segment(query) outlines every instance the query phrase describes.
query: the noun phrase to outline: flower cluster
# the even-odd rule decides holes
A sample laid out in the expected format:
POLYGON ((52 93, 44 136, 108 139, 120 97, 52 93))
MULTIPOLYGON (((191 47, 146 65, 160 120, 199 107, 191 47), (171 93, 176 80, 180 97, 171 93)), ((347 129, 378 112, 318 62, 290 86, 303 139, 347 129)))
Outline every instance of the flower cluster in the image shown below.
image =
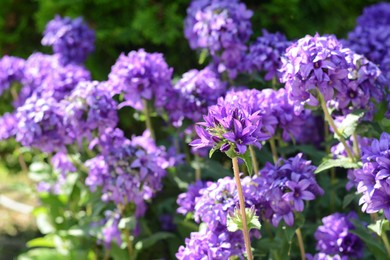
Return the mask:
POLYGON ((205 122, 198 123, 195 128, 199 138, 191 142, 190 145, 196 148, 210 147, 213 149, 219 149, 223 152, 232 151, 238 154, 245 154, 248 145, 253 145, 261 148, 261 141, 268 139, 270 136, 269 132, 264 132, 261 111, 251 111, 246 106, 238 104, 232 105, 226 104, 222 98, 217 104, 208 108, 208 114, 204 118, 205 122))
POLYGON ((286 55, 282 59, 282 66, 280 70, 282 74, 280 79, 282 83, 286 83, 286 88, 290 99, 296 103, 298 108, 302 108, 302 103, 306 102, 310 105, 317 107, 318 103, 316 90, 317 88, 324 97, 326 102, 335 97, 334 92, 343 92, 345 88, 345 81, 348 77, 350 65, 347 59, 347 54, 345 50, 339 42, 334 36, 321 36, 317 34, 314 37, 309 35, 292 44, 286 51, 286 55))
POLYGON ((171 100, 165 105, 165 109, 168 111, 171 120, 175 126, 181 126, 183 119, 187 118, 194 122, 201 120, 202 115, 207 113, 207 106, 214 105, 217 103, 217 99, 225 93, 226 88, 226 84, 222 82, 218 74, 209 67, 206 68, 199 70, 194 69, 186 72, 178 82, 174 85, 171 100))
POLYGON ((282 219, 291 227, 294 223, 294 216, 293 212, 302 212, 304 208, 304 201, 314 200, 316 196, 321 196, 325 193, 320 186, 316 183, 314 172, 316 167, 312 165, 310 161, 302 160, 302 153, 296 156, 287 160, 281 159, 274 165, 267 163, 264 168, 260 172, 260 177, 254 179, 258 186, 257 192, 261 198, 260 201, 261 207, 256 207, 261 210, 262 218, 269 219, 276 227, 282 219))
POLYGON ((27 99, 23 106, 17 108, 15 116, 17 123, 15 130, 16 140, 24 146, 37 148, 45 152, 50 152, 64 150, 66 145, 72 142, 69 133, 69 129, 65 127, 63 117, 64 119, 64 112, 60 103, 52 97, 41 98, 34 95, 27 99))
POLYGON ((0 97, 4 91, 9 88, 14 81, 21 81, 23 77, 24 66, 25 64, 25 60, 17 57, 15 57, 4 55, 0 60, 0 97))
POLYGON ((102 133, 107 128, 115 128, 118 122, 117 109, 117 104, 113 99, 108 87, 104 83, 100 83, 96 81, 84 81, 79 83, 69 96, 64 99, 62 103, 65 111, 64 120, 67 127, 69 127, 74 139, 81 140, 82 136, 90 140, 92 137, 92 131, 97 130, 102 133))
POLYGON ((389 41, 390 37, 390 3, 379 3, 364 9, 363 13, 357 20, 357 26, 353 31, 348 34, 348 38, 345 42, 346 45, 358 53, 364 55, 374 63, 379 65, 384 74, 387 79, 390 79, 390 53, 389 49, 390 45, 389 41))
POLYGON ((79 82, 90 80, 91 76, 89 71, 82 66, 73 64, 63 65, 59 62, 59 55, 48 55, 40 53, 33 53, 27 60, 25 64, 24 75, 22 81, 23 87, 19 95, 19 99, 16 103, 17 106, 22 105, 27 98, 33 95, 35 95, 54 98, 59 101, 69 94, 79 82))
POLYGON ((4 115, 0 117, 0 125, 2 126, 0 129, 0 140, 4 140, 9 138, 15 135, 16 134, 16 130, 17 122, 15 116, 15 114, 11 113, 5 113, 4 115))
MULTIPOLYGON (((136 207, 135 213, 138 218, 143 215, 146 209, 145 200, 149 200, 154 196, 155 192, 160 190, 162 187, 161 179, 166 175, 166 167, 170 166, 167 162, 164 151, 154 145, 148 149, 139 145, 137 140, 134 142, 126 138, 121 130, 107 128, 104 134, 103 132, 92 145, 96 145, 100 152, 98 156, 87 161, 85 164, 89 170, 89 174, 85 182, 92 192, 101 187, 103 201, 112 201, 119 205, 126 205, 133 202, 136 207)), ((151 139, 144 143, 153 143, 151 139)), ((146 134, 143 138, 148 138, 146 134)))
POLYGON ((358 259, 363 256, 363 243, 361 239, 356 235, 351 233, 351 230, 355 229, 355 227, 351 221, 353 219, 357 219, 356 213, 352 212, 347 214, 335 213, 323 218, 322 221, 323 225, 318 227, 317 231, 315 233, 315 237, 317 241, 316 249, 319 250, 319 255, 315 255, 313 259, 329 259, 326 257, 331 256, 333 260, 335 257, 339 257, 342 259, 346 258, 347 259, 350 257, 358 259), (320 257, 322 254, 323 258, 320 257))
POLYGON ((89 54, 94 50, 95 32, 86 25, 81 17, 74 19, 67 17, 62 18, 58 15, 47 24, 44 32, 44 36, 41 42, 43 46, 52 46, 54 53, 60 55, 60 60, 63 64, 74 63, 83 63, 89 54))
MULTIPOLYGON (((207 229, 191 233, 191 237, 186 239, 185 246, 181 246, 176 256, 179 259, 227 259, 233 256, 243 257, 244 250, 243 237, 241 231, 232 232, 228 232, 227 227, 227 217, 228 213, 233 211, 238 202, 238 196, 235 181, 228 176, 213 183, 209 183, 196 194, 197 186, 192 186, 187 193, 180 195, 182 198, 186 198, 185 203, 180 207, 186 207, 185 211, 194 205, 194 218, 197 223, 207 223, 207 229), (192 198, 192 202, 188 201, 192 198)), ((251 201, 251 198, 246 197, 246 202, 251 201)), ((259 234, 251 232, 252 235, 259 235, 259 234)), ((250 177, 246 178, 250 181, 250 177)), ((182 199, 178 201, 184 202, 182 199)))
POLYGON ((200 194, 200 190, 209 186, 212 183, 206 183, 201 181, 197 181, 197 182, 188 186, 187 192, 180 194, 177 199, 177 205, 178 203, 179 207, 177 210, 178 213, 185 215, 189 213, 194 211, 197 199, 197 198, 201 196, 200 194))
POLYGON ((239 68, 241 61, 245 57, 246 45, 252 32, 250 19, 252 15, 252 11, 248 10, 245 5, 237 0, 194 0, 188 8, 184 26, 185 37, 187 38, 192 49, 207 49, 213 58, 213 62, 219 72, 227 71, 232 79, 235 77, 239 68))
POLYGON ((351 66, 348 76, 348 82, 345 89, 336 96, 330 103, 334 103, 334 105, 337 110, 336 114, 346 115, 355 110, 360 109, 367 109, 366 118, 371 118, 374 112, 375 105, 372 101, 379 102, 384 99, 384 90, 385 80, 380 69, 373 63, 368 60, 363 56, 355 53, 349 50, 347 58, 348 62, 351 66))
POLYGON ((362 212, 375 213, 383 209, 384 214, 387 219, 390 219, 390 186, 389 182, 390 178, 390 161, 389 157, 390 151, 390 135, 387 133, 382 133, 379 140, 377 139, 373 139, 371 145, 363 147, 362 152, 362 157, 363 167, 354 171, 354 177, 353 182, 357 184, 357 192, 362 194, 359 203, 362 207, 362 212))
POLYGON ((148 53, 141 49, 137 51, 132 51, 127 55, 122 53, 116 62, 113 66, 109 75, 109 80, 113 93, 118 94, 124 93, 124 101, 120 106, 130 106, 138 110, 144 109, 143 100, 154 100, 154 104, 156 108, 162 108, 168 97, 167 93, 172 89, 171 80, 173 69, 169 68, 163 57, 163 55, 158 53, 148 53))
POLYGON ((283 34, 278 32, 273 34, 264 29, 262 32, 263 35, 257 38, 255 42, 251 44, 249 48, 249 52, 246 57, 245 60, 246 71, 253 72, 265 72, 264 80, 271 80, 275 78, 279 78, 279 74, 278 70, 282 65, 281 58, 284 53, 291 43, 289 42, 283 34))

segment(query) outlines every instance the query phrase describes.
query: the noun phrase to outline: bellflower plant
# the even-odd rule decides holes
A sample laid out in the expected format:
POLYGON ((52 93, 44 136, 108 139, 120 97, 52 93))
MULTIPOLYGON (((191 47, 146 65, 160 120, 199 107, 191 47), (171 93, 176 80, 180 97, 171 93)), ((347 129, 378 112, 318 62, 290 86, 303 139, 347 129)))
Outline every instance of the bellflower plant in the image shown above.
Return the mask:
POLYGON ((94 50, 95 37, 95 32, 86 25, 81 17, 72 20, 70 17, 62 17, 57 15, 53 20, 49 21, 45 28, 44 35, 41 42, 43 46, 52 46, 54 53, 60 55, 60 60, 63 64, 74 63, 83 63, 90 53, 94 50))
POLYGON ((137 51, 132 51, 126 55, 122 53, 116 62, 112 67, 109 77, 109 83, 112 89, 112 92, 116 94, 124 93, 124 102, 121 103, 121 106, 130 106, 138 110, 143 110, 144 108, 143 100, 149 100, 154 101, 155 108, 162 108, 166 101, 167 103, 168 92, 172 87, 171 80, 173 69, 169 68, 163 57, 163 55, 158 53, 148 53, 141 49, 137 51))

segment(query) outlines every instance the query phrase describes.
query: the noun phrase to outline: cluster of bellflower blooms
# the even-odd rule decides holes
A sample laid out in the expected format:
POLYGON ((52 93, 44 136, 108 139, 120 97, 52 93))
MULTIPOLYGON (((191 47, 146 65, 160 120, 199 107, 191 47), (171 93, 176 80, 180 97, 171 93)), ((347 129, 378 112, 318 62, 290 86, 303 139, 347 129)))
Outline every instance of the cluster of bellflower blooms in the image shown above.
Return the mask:
POLYGON ((219 97, 225 95, 227 84, 221 80, 219 74, 214 71, 210 66, 200 70, 193 69, 183 74, 181 78, 173 87, 170 94, 172 96, 169 98, 170 102, 167 102, 164 107, 169 114, 170 120, 174 126, 179 127, 183 124, 183 120, 187 119, 192 122, 196 122, 200 120, 203 114, 207 113, 207 107, 216 104, 219 97))
POLYGON ((242 70, 242 62, 244 59, 247 48, 246 43, 249 39, 252 32, 250 19, 253 13, 247 9, 245 5, 237 0, 196 0, 191 2, 187 10, 187 15, 184 25, 184 33, 192 49, 206 49, 211 54, 213 61, 212 63, 220 73, 226 72, 230 78, 235 78, 238 72, 242 70))
POLYGON ((154 101, 154 107, 157 109, 162 109, 169 96, 168 94, 172 88, 171 82, 173 69, 168 66, 164 59, 162 54, 158 53, 148 53, 142 49, 136 51, 132 51, 126 55, 122 53, 116 62, 112 67, 109 77, 109 85, 114 94, 124 94, 124 100, 119 106, 130 106, 138 110, 144 110, 144 104, 143 100, 150 101, 154 101))
POLYGON ((356 212, 351 212, 347 214, 335 213, 323 218, 322 221, 323 225, 318 227, 314 235, 317 242, 316 248, 318 252, 315 256, 308 255, 308 259, 317 260, 335 259, 346 260, 351 258, 355 259, 359 259, 363 257, 363 241, 356 235, 349 231, 356 229, 351 220, 358 220, 356 212))
POLYGON ((266 73, 264 77, 265 80, 270 80, 279 78, 279 69, 281 65, 281 58, 287 48, 291 43, 283 34, 279 32, 275 33, 270 33, 264 29, 262 33, 263 35, 257 38, 255 42, 251 43, 248 53, 245 58, 245 71, 250 72, 258 71, 259 72, 264 72, 266 73))
MULTIPOLYGON (((192 233, 190 238, 186 239, 185 246, 180 247, 176 256, 180 259, 202 259, 207 256, 213 259, 224 259, 223 252, 229 256, 242 256, 244 248, 241 233, 235 233, 227 234, 227 215, 233 211, 238 202, 238 197, 234 180, 228 176, 213 183, 209 182, 204 183, 199 181, 189 186, 188 191, 179 195, 177 202, 179 206, 177 212, 185 215, 192 212, 196 223, 207 223, 207 229, 192 233), (228 235, 232 240, 228 243, 226 239, 228 235), (214 248, 208 251, 207 248, 214 248)), ((294 225, 294 212, 302 212, 304 208, 304 201, 314 200, 317 196, 322 196, 324 192, 317 183, 314 176, 315 166, 302 158, 302 153, 288 160, 280 159, 275 166, 269 163, 256 176, 243 178, 242 183, 246 206, 251 208, 264 221, 270 221, 276 228, 282 219, 289 226, 294 225)), ((259 233, 251 230, 251 237, 259 237, 259 233)))
POLYGON ((86 25, 81 17, 75 18, 57 16, 47 24, 44 32, 44 36, 41 42, 43 46, 51 46, 54 53, 60 55, 60 60, 63 64, 74 63, 83 63, 91 52, 94 50, 95 32, 86 25))
MULTIPOLYGON (((55 171, 60 172, 55 183, 43 182, 38 183, 38 190, 57 194, 61 192, 61 185, 65 183, 67 174, 77 170, 68 157, 75 147, 81 149, 85 144, 89 145, 89 149, 99 154, 85 162, 88 172, 85 184, 94 192, 101 193, 102 201, 124 206, 135 205, 135 216, 140 217, 145 213, 147 206, 146 201, 150 200, 162 187, 162 179, 166 174, 166 169, 174 165, 178 157, 173 156, 162 146, 157 146, 147 130, 142 136, 133 136, 131 140, 126 138, 121 130, 117 128, 119 120, 117 113, 119 108, 113 97, 118 94, 124 92, 125 101, 123 105, 131 105, 138 109, 142 108, 141 99, 161 101, 168 90, 172 91, 171 82, 172 69, 167 66, 161 54, 155 53, 151 54, 142 50, 130 52, 128 56, 121 55, 114 66, 107 82, 92 81, 90 73, 82 63, 94 48, 93 44, 95 39, 94 32, 80 19, 62 18, 58 16, 47 25, 42 43, 52 46, 55 54, 34 53, 26 60, 15 57, 4 56, 0 61, 1 73, 1 92, 10 88, 15 81, 21 85, 21 89, 14 101, 15 112, 3 114, 0 120, 7 127, 2 127, 0 133, 1 140, 13 137, 24 146, 34 148, 47 153, 54 153, 51 162, 55 171)), ((123 213, 117 209, 108 213, 102 223, 105 227, 103 231, 104 245, 109 246, 112 239, 120 244, 120 231, 117 225, 123 213)))

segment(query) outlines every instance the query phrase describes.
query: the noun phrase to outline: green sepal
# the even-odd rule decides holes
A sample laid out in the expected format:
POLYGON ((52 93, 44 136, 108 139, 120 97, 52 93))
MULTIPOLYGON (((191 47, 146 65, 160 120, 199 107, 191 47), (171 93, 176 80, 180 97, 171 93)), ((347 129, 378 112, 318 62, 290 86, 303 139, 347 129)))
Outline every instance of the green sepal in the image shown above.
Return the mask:
POLYGON ((240 158, 244 160, 245 163, 248 170, 249 175, 252 175, 253 171, 253 168, 252 161, 249 149, 247 149, 247 150, 243 155, 239 155, 240 158))
POLYGON ((214 147, 210 150, 209 154, 209 158, 211 158, 214 153, 214 152, 218 149, 214 147))
MULTIPOLYGON (((227 217, 227 227, 228 231, 232 232, 236 232, 238 230, 243 230, 243 225, 241 217, 240 210, 237 208, 235 208, 234 211, 229 213, 227 217)), ((247 228, 249 232, 252 229, 256 229, 260 230, 261 228, 261 224, 259 220, 259 217, 255 215, 255 211, 254 208, 245 208, 245 212, 247 223, 247 228)))

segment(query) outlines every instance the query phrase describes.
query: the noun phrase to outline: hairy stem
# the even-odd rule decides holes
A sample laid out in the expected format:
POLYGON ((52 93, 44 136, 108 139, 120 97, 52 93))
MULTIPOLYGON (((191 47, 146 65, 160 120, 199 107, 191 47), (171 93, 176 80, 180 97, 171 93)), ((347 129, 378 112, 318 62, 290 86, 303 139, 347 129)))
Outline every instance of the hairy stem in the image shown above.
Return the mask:
POLYGON ((271 149, 273 160, 275 164, 278 160, 278 156, 277 152, 276 145, 274 137, 273 137, 269 139, 269 141, 271 149))
POLYGON ((247 224, 245 206, 245 202, 240 179, 239 173, 238 158, 234 157, 232 160, 234 174, 235 180, 237 187, 238 195, 239 197, 240 213, 242 219, 243 227, 243 231, 242 229, 246 249, 248 260, 252 260, 253 258, 252 254, 251 245, 248 228, 247 224))
POLYGON ((301 255, 301 259, 304 260, 306 259, 304 246, 302 234, 300 229, 299 227, 296 231, 296 233, 298 240, 299 247, 301 255))
POLYGON ((154 130, 152 125, 150 113, 148 105, 148 101, 145 99, 142 100, 143 103, 145 120, 146 124, 146 128, 150 131, 151 135, 151 137, 155 140, 156 140, 154 130))
POLYGON ((257 161, 255 152, 253 146, 249 146, 249 149, 250 153, 253 166, 254 172, 257 176, 259 173, 258 163, 257 161))
POLYGON ((332 128, 335 133, 338 137, 340 141, 344 146, 349 158, 353 161, 355 161, 355 159, 349 147, 344 138, 341 134, 336 126, 334 121, 329 112, 324 99, 323 95, 318 91, 318 97, 320 101, 321 106, 324 113, 325 118, 329 124, 332 128))

